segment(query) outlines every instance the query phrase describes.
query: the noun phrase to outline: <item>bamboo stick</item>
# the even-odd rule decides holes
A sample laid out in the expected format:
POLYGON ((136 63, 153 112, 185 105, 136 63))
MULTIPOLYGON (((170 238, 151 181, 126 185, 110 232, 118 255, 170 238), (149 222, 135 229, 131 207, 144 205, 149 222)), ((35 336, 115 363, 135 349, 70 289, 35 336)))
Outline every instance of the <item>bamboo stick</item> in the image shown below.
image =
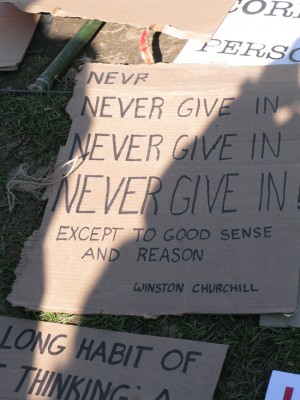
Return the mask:
POLYGON ((99 20, 87 20, 82 26, 52 62, 42 74, 36 79, 35 83, 31 86, 31 90, 36 91, 49 91, 52 87, 55 79, 59 77, 85 46, 93 37, 97 32, 105 23, 99 20))

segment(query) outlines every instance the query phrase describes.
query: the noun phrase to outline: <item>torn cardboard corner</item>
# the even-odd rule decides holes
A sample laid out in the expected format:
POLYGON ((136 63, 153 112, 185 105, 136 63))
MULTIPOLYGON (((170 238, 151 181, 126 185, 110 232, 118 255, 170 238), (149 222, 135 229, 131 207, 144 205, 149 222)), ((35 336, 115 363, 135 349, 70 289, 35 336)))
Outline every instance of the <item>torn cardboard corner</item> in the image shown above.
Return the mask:
POLYGON ((0 2, 0 38, 1 36, 0 45, 0 71, 10 71, 17 70, 19 64, 22 60, 34 33, 40 18, 40 15, 34 15, 23 12, 13 5, 5 2, 0 2))
POLYGON ((180 400, 184 399, 197 400, 201 392, 201 400, 211 400, 217 384, 228 346, 188 340, 173 339, 108 331, 58 324, 0 317, 0 399, 31 400, 43 397, 52 398, 54 393, 58 396, 54 398, 99 399, 115 399, 142 400, 165 399, 180 400))
MULTIPOLYGON (((196 0, 178 1, 175 8, 173 0, 164 0, 163 2, 159 0, 146 1, 136 0, 127 1, 119 0, 112 2, 109 0, 89 0, 88 8, 84 2, 79 2, 71 0, 40 0, 36 2, 28 0, 14 0, 13 3, 21 9, 29 13, 49 12, 55 15, 59 16, 80 17, 88 19, 99 19, 106 22, 114 22, 148 27, 152 24, 171 25, 175 28, 187 32, 189 37, 193 33, 195 37, 205 40, 209 40, 222 21, 234 2, 233 0, 214 0, 213 2, 206 0, 196 0)), ((0 0, 1 3, 8 0, 0 0)))
POLYGON ((26 242, 9 302, 30 309, 81 314, 103 313, 126 315, 155 315, 193 313, 290 313, 295 311, 298 291, 300 248, 298 244, 300 229, 299 211, 300 125, 298 114, 299 89, 298 68, 293 66, 238 67, 169 65, 112 65, 88 64, 80 74, 68 110, 73 122, 66 145, 60 150, 58 164, 81 157, 76 171, 50 188, 48 201, 41 228, 26 242))

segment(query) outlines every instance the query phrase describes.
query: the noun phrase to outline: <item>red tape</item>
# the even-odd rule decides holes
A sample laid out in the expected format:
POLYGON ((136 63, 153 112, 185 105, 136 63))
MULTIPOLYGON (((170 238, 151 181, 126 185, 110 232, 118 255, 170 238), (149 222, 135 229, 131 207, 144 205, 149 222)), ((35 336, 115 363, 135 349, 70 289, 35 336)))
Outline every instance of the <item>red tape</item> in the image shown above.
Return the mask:
POLYGON ((147 38, 149 30, 147 29, 145 29, 142 33, 139 40, 139 46, 141 54, 142 57, 146 65, 147 64, 153 64, 154 62, 153 56, 150 50, 148 45, 147 38))

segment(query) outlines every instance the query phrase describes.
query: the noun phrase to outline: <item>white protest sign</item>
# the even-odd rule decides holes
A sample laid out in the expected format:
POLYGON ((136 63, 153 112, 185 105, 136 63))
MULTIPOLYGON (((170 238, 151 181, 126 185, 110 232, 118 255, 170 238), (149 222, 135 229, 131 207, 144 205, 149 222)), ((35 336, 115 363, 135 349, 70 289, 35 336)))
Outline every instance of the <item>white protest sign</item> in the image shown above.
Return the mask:
POLYGON ((296 374, 278 371, 273 371, 271 377, 266 395, 265 400, 298 400, 300 397, 300 375, 296 374))
POLYGON ((209 43, 190 39, 176 59, 175 63, 222 63, 234 65, 256 65, 279 64, 294 64, 300 62, 300 41, 299 37, 300 3, 293 1, 249 0, 244 0, 236 2, 209 43))

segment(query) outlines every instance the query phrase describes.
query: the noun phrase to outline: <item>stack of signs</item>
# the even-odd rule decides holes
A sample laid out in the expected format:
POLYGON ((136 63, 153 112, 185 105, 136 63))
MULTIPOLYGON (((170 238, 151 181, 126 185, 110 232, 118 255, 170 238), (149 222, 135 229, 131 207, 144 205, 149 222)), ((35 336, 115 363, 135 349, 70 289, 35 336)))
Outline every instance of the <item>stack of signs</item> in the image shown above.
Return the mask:
POLYGON ((62 325, 0 317, 0 399, 33 400, 38 398, 91 400, 95 399, 120 400, 180 400, 184 398, 193 399, 211 400, 227 350, 228 346, 190 341, 121 333, 62 325))
POLYGON ((49 199, 41 227, 26 243, 9 302, 35 310, 75 313, 104 313, 130 315, 152 315, 194 313, 287 313, 295 311, 298 291, 300 249, 298 245, 300 228, 299 211, 299 163, 300 145, 299 134, 300 120, 297 110, 299 95, 297 66, 243 67, 162 65, 147 66, 143 65, 125 66, 88 64, 81 73, 68 109, 73 122, 66 145, 61 149, 58 159, 59 166, 73 159, 77 169, 48 190, 49 199))
POLYGON ((232 8, 219 28, 215 33, 212 40, 207 43, 193 40, 189 40, 184 48, 175 61, 177 63, 222 63, 236 65, 256 65, 300 63, 300 48, 299 33, 300 6, 299 2, 285 1, 243 0, 238 0, 232 8))

